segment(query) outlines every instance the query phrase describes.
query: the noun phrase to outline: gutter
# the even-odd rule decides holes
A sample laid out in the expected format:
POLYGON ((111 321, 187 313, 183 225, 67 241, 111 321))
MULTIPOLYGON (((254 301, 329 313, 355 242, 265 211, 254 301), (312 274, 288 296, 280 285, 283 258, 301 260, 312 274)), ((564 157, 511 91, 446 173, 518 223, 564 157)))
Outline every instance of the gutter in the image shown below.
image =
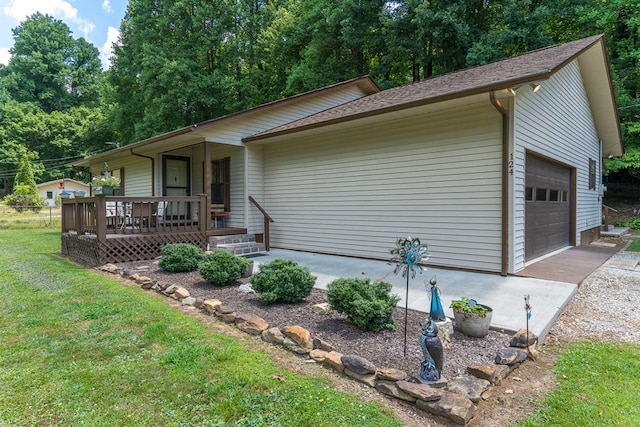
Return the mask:
POLYGON ((495 96, 493 89, 489 94, 491 103, 502 116, 502 205, 502 231, 501 235, 502 245, 502 257, 501 276, 508 276, 509 242, 509 232, 510 228, 509 217, 509 175, 507 171, 509 170, 509 119, 508 112, 495 96))
MULTIPOLYGON (((131 155, 140 157, 145 158, 151 160, 151 178, 152 176, 151 185, 151 192, 152 196, 156 196, 155 187, 155 159, 152 157, 136 153, 133 151, 133 147, 129 149, 131 155)), ((126 180, 126 175, 125 178, 126 180)))

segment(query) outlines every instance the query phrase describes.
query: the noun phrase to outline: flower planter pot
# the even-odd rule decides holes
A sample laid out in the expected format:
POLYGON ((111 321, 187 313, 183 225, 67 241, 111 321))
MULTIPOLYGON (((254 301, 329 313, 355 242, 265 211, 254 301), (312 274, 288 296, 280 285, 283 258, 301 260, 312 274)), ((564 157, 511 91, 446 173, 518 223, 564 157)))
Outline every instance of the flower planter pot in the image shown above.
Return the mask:
POLYGON ((114 187, 112 186, 107 186, 103 185, 101 190, 103 195, 113 195, 114 189, 114 187))
POLYGON ((482 305, 488 309, 485 318, 475 313, 467 313, 454 311, 455 329, 467 336, 480 338, 487 335, 490 327, 492 315, 492 310, 490 307, 482 305))
POLYGON ((250 278, 253 273, 254 262, 252 260, 247 267, 247 268, 245 272, 242 276, 242 278, 250 278))

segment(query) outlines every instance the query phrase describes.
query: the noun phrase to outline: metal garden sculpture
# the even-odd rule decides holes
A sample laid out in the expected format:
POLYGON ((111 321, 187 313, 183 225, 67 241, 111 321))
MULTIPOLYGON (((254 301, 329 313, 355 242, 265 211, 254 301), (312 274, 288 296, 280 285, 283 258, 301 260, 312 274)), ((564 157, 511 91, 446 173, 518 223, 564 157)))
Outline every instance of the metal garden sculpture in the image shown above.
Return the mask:
POLYGON ((438 336, 438 327, 435 322, 430 319, 425 323, 421 323, 422 331, 420 338, 420 343, 423 353, 424 359, 421 363, 419 375, 422 380, 429 381, 439 381, 443 367, 443 363, 444 355, 442 342, 438 336))
POLYGON ((435 278, 433 278, 428 282, 431 286, 431 296, 430 313, 429 318, 434 321, 445 321, 446 318, 440 297, 440 289, 436 286, 437 282, 435 278))
POLYGON ((404 354, 406 357, 407 335, 407 322, 408 300, 409 278, 415 278, 417 272, 422 273, 424 269, 419 263, 424 260, 428 259, 427 246, 422 244, 419 238, 415 238, 409 237, 405 238, 399 238, 396 242, 396 247, 390 251, 394 256, 390 262, 395 263, 394 275, 402 271, 402 277, 406 277, 405 310, 404 335, 404 354))

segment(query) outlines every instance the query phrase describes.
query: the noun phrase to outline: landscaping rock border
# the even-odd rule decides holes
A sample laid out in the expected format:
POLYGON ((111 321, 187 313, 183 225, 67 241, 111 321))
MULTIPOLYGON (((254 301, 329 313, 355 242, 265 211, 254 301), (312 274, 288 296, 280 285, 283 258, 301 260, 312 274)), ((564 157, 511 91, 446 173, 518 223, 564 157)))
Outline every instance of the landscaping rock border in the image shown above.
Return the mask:
MULTIPOLYGON (((312 336, 309 331, 299 325, 287 325, 283 327, 270 327, 267 321, 252 313, 237 313, 233 307, 225 306, 222 301, 215 299, 202 299, 192 297, 187 289, 173 284, 159 283, 148 277, 136 273, 132 274, 112 264, 107 264, 97 269, 105 272, 121 276, 140 285, 142 289, 155 291, 170 298, 177 300, 184 306, 192 306, 199 309, 204 313, 214 316, 248 334, 258 336, 268 343, 281 346, 288 350, 362 383, 388 396, 413 404, 422 411, 446 418, 457 424, 466 425, 473 417, 478 403, 483 393, 502 381, 528 357, 535 360, 537 353, 535 349, 537 338, 531 331, 521 330, 512 337, 511 347, 498 351, 494 365, 474 365, 466 368, 473 377, 458 377, 448 381, 444 378, 434 383, 425 383, 418 378, 391 367, 378 367, 368 360, 357 355, 343 354, 337 351, 331 344, 312 336), (526 352, 512 347, 527 348, 526 352)), ((320 311, 327 310, 327 306, 313 308, 320 311)))

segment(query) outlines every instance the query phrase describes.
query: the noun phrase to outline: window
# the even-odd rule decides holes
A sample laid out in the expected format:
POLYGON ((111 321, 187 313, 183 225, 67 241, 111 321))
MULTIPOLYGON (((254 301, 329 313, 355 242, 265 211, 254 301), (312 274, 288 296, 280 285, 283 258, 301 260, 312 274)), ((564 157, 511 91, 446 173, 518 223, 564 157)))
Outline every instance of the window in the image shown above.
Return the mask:
POLYGON ((211 204, 224 205, 224 210, 228 212, 230 209, 230 157, 211 161, 211 204))
POLYGON ((525 190, 525 200, 528 201, 533 201, 533 187, 526 187, 525 190))
POLYGON ((535 200, 538 201, 547 201, 547 193, 548 195, 547 189, 544 189, 536 188, 536 196, 535 200))
POLYGON ((50 200, 53 199, 53 191, 47 191, 46 194, 46 199, 50 200))
POLYGON ((595 190, 596 188, 596 167, 597 169, 596 161, 590 158, 589 161, 589 190, 595 190))

